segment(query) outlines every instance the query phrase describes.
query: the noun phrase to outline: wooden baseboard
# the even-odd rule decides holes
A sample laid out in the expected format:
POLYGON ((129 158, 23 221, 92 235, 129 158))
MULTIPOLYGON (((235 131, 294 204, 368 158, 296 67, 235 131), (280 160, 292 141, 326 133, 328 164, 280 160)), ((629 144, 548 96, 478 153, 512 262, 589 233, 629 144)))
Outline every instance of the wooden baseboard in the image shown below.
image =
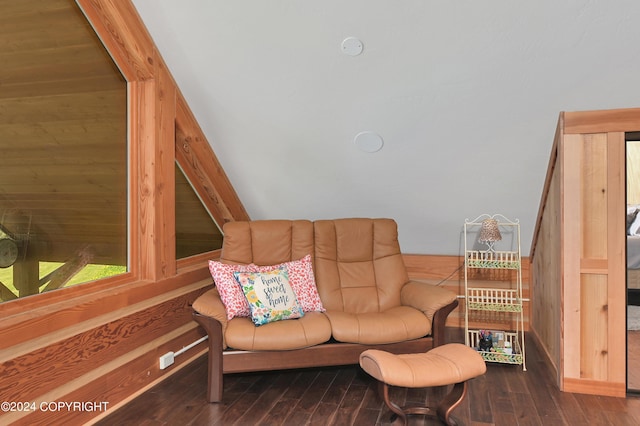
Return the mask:
POLYGON ((625 383, 615 383, 595 380, 585 379, 564 378, 561 390, 565 392, 577 393, 606 396, 625 398, 626 396, 626 387, 625 383))

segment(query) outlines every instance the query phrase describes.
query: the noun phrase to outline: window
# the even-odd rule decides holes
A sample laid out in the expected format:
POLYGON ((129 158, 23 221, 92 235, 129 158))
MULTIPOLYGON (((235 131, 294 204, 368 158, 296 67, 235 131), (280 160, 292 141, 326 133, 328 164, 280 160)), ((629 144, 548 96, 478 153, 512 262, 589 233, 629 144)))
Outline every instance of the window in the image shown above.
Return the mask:
POLYGON ((211 217, 182 171, 176 164, 175 178, 176 182, 176 253, 177 260, 197 254, 222 248, 222 234, 216 224, 211 217))
POLYGON ((73 0, 65 2, 42 3, 43 7, 33 10, 17 2, 3 6, 3 24, 0 34, 12 43, 1 43, 0 92, 0 217, 0 252, 0 299, 4 301, 127 272, 127 93, 126 82, 73 0))

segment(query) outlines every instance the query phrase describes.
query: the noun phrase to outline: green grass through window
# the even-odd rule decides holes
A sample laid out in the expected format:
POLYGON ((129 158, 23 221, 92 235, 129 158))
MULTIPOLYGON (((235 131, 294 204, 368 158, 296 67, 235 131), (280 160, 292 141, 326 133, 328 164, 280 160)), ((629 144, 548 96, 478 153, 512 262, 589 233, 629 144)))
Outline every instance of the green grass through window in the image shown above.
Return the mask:
MULTIPOLYGON (((90 264, 86 266, 67 283, 64 287, 97 280, 124 273, 127 271, 127 266, 90 264)), ((0 269, 0 281, 15 294, 17 295, 17 291, 13 284, 13 267, 0 269)), ((50 262, 40 262, 39 267, 39 275, 41 278, 54 271, 62 265, 62 263, 50 262)))

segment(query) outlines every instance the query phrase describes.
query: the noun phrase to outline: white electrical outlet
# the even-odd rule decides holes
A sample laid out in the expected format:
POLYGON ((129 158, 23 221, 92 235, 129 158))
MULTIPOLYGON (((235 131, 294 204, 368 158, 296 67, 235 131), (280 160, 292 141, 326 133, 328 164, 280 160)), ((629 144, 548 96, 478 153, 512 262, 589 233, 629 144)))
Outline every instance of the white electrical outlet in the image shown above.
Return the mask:
POLYGON ((159 360, 159 365, 160 369, 165 369, 174 363, 174 353, 172 352, 168 352, 160 357, 159 360))

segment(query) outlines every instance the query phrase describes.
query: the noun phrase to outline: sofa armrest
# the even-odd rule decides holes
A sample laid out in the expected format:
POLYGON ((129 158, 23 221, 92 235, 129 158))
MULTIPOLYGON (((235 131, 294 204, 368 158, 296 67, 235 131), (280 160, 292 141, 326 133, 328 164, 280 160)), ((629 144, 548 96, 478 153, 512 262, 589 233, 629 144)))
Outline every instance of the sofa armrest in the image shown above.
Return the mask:
POLYGON ((444 288, 423 282, 414 281, 410 281, 401 289, 401 303, 405 306, 410 306, 420 310, 432 321, 435 314, 439 309, 448 305, 457 300, 456 293, 444 288))
MULTIPOLYGON (((203 316, 211 318, 220 323, 222 334, 223 337, 226 330, 228 322, 225 307, 220 298, 218 291, 215 288, 204 293, 193 302, 192 307, 197 313, 203 316)), ((223 345, 226 349, 226 345, 223 341, 223 345)))
POLYGON ((448 316, 458 305, 457 295, 451 291, 437 286, 422 282, 410 281, 401 289, 401 303, 406 306, 411 306, 422 311, 432 322, 432 328, 431 332, 433 339, 433 347, 441 346, 446 343, 445 334, 446 321, 448 316))

